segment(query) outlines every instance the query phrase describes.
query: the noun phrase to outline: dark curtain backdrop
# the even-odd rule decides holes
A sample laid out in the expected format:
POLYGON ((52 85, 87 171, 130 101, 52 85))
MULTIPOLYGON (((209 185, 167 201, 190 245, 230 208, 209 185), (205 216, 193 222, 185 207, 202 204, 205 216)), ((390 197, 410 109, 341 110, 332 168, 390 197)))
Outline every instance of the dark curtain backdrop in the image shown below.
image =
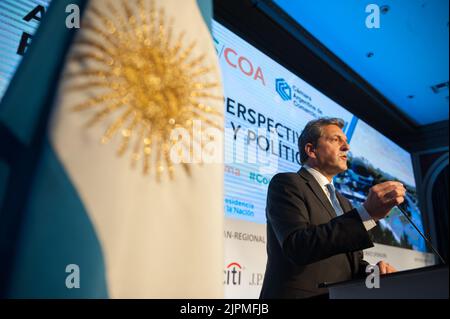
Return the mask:
POLYGON ((435 217, 436 223, 436 228, 438 239, 438 246, 439 252, 443 257, 448 264, 449 244, 449 199, 448 197, 449 191, 448 187, 449 183, 449 169, 448 164, 441 172, 438 177, 433 187, 432 193, 433 209, 435 217))

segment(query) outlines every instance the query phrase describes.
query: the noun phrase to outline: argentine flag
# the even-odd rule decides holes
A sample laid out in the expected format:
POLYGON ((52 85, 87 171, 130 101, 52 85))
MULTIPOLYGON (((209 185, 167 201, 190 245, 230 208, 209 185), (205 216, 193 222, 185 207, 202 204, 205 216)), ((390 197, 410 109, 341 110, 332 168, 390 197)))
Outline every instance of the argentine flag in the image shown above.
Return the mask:
POLYGON ((29 186, 22 206, 8 198, 2 214, 17 214, 21 216, 14 242, 4 288, 7 298, 223 298, 223 172, 221 135, 209 136, 208 132, 220 132, 223 126, 223 96, 218 63, 208 25, 202 17, 211 16, 212 1, 178 0, 103 0, 77 1, 54 0, 15 78, 5 96, 2 108, 15 107, 0 117, 25 145, 39 145, 39 153, 32 156, 36 162, 26 182, 29 186), (82 10, 81 26, 72 40, 63 35, 52 35, 52 29, 65 28, 65 5, 79 3, 82 10), (42 110, 40 114, 34 113, 36 122, 45 112, 44 102, 52 106, 41 140, 32 135, 39 133, 39 124, 28 125, 24 132, 20 127, 23 100, 25 108, 42 110), (185 133, 182 145, 173 140, 173 132, 185 133), (34 78, 23 77, 27 67, 43 72, 33 74, 34 78), (25 88, 34 84, 40 89, 33 88, 30 97, 23 97, 25 88), (45 62, 40 66, 30 66, 32 58, 36 62, 39 55, 45 62), (61 73, 53 60, 61 60, 61 73), (182 158, 185 162, 179 163, 173 158, 182 158), (69 45, 65 55, 65 43, 69 45), (204 158, 217 160, 207 162, 204 158))

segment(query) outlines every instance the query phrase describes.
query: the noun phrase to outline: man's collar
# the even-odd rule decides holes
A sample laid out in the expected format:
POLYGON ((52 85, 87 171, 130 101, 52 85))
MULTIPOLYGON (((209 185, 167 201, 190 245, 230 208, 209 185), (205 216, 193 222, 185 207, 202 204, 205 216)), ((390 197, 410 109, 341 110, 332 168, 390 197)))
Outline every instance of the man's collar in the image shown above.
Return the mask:
MULTIPOLYGON (((319 184, 322 187, 326 187, 324 186, 330 183, 328 179, 321 173, 315 169, 306 164, 304 164, 303 167, 304 168, 312 175, 319 184)), ((334 181, 330 182, 333 183, 333 182, 334 181)))

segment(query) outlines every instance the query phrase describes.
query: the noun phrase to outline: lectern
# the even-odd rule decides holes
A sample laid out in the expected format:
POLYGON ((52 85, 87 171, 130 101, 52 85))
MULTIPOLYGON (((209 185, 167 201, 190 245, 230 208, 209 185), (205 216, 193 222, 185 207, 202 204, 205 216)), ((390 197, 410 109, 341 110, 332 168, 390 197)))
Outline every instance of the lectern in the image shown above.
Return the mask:
POLYGON ((323 286, 329 288, 329 295, 330 299, 449 299, 449 270, 448 266, 440 265, 393 273, 380 276, 380 283, 379 288, 367 288, 365 279, 361 279, 335 283, 324 283, 323 286))

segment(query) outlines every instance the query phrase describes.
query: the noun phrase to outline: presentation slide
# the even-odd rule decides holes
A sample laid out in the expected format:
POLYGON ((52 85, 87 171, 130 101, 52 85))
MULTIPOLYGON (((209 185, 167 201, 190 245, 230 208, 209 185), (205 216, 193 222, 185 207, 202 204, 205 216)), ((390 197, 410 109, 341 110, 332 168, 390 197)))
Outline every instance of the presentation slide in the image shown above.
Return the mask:
MULTIPOLYGON (((419 228, 423 230, 421 213, 418 207, 412 162, 410 154, 328 97, 218 23, 214 23, 213 30, 216 49, 220 59, 225 95, 225 122, 226 132, 225 155, 225 192, 224 205, 226 218, 237 219, 262 224, 266 222, 265 212, 267 189, 271 178, 278 172, 295 172, 301 168, 297 142, 298 137, 307 122, 318 117, 339 117, 345 121, 344 132, 350 142, 349 169, 335 178, 335 186, 356 206, 364 202, 370 187, 383 181, 394 180, 402 182, 408 190, 405 206, 409 215, 419 228)), ((393 209, 389 217, 383 220, 371 232, 373 242, 426 252, 425 242, 397 209, 393 209)))
POLYGON ((1 0, 0 3, 0 102, 27 48, 32 41, 32 37, 45 13, 48 6, 51 0, 1 0))

